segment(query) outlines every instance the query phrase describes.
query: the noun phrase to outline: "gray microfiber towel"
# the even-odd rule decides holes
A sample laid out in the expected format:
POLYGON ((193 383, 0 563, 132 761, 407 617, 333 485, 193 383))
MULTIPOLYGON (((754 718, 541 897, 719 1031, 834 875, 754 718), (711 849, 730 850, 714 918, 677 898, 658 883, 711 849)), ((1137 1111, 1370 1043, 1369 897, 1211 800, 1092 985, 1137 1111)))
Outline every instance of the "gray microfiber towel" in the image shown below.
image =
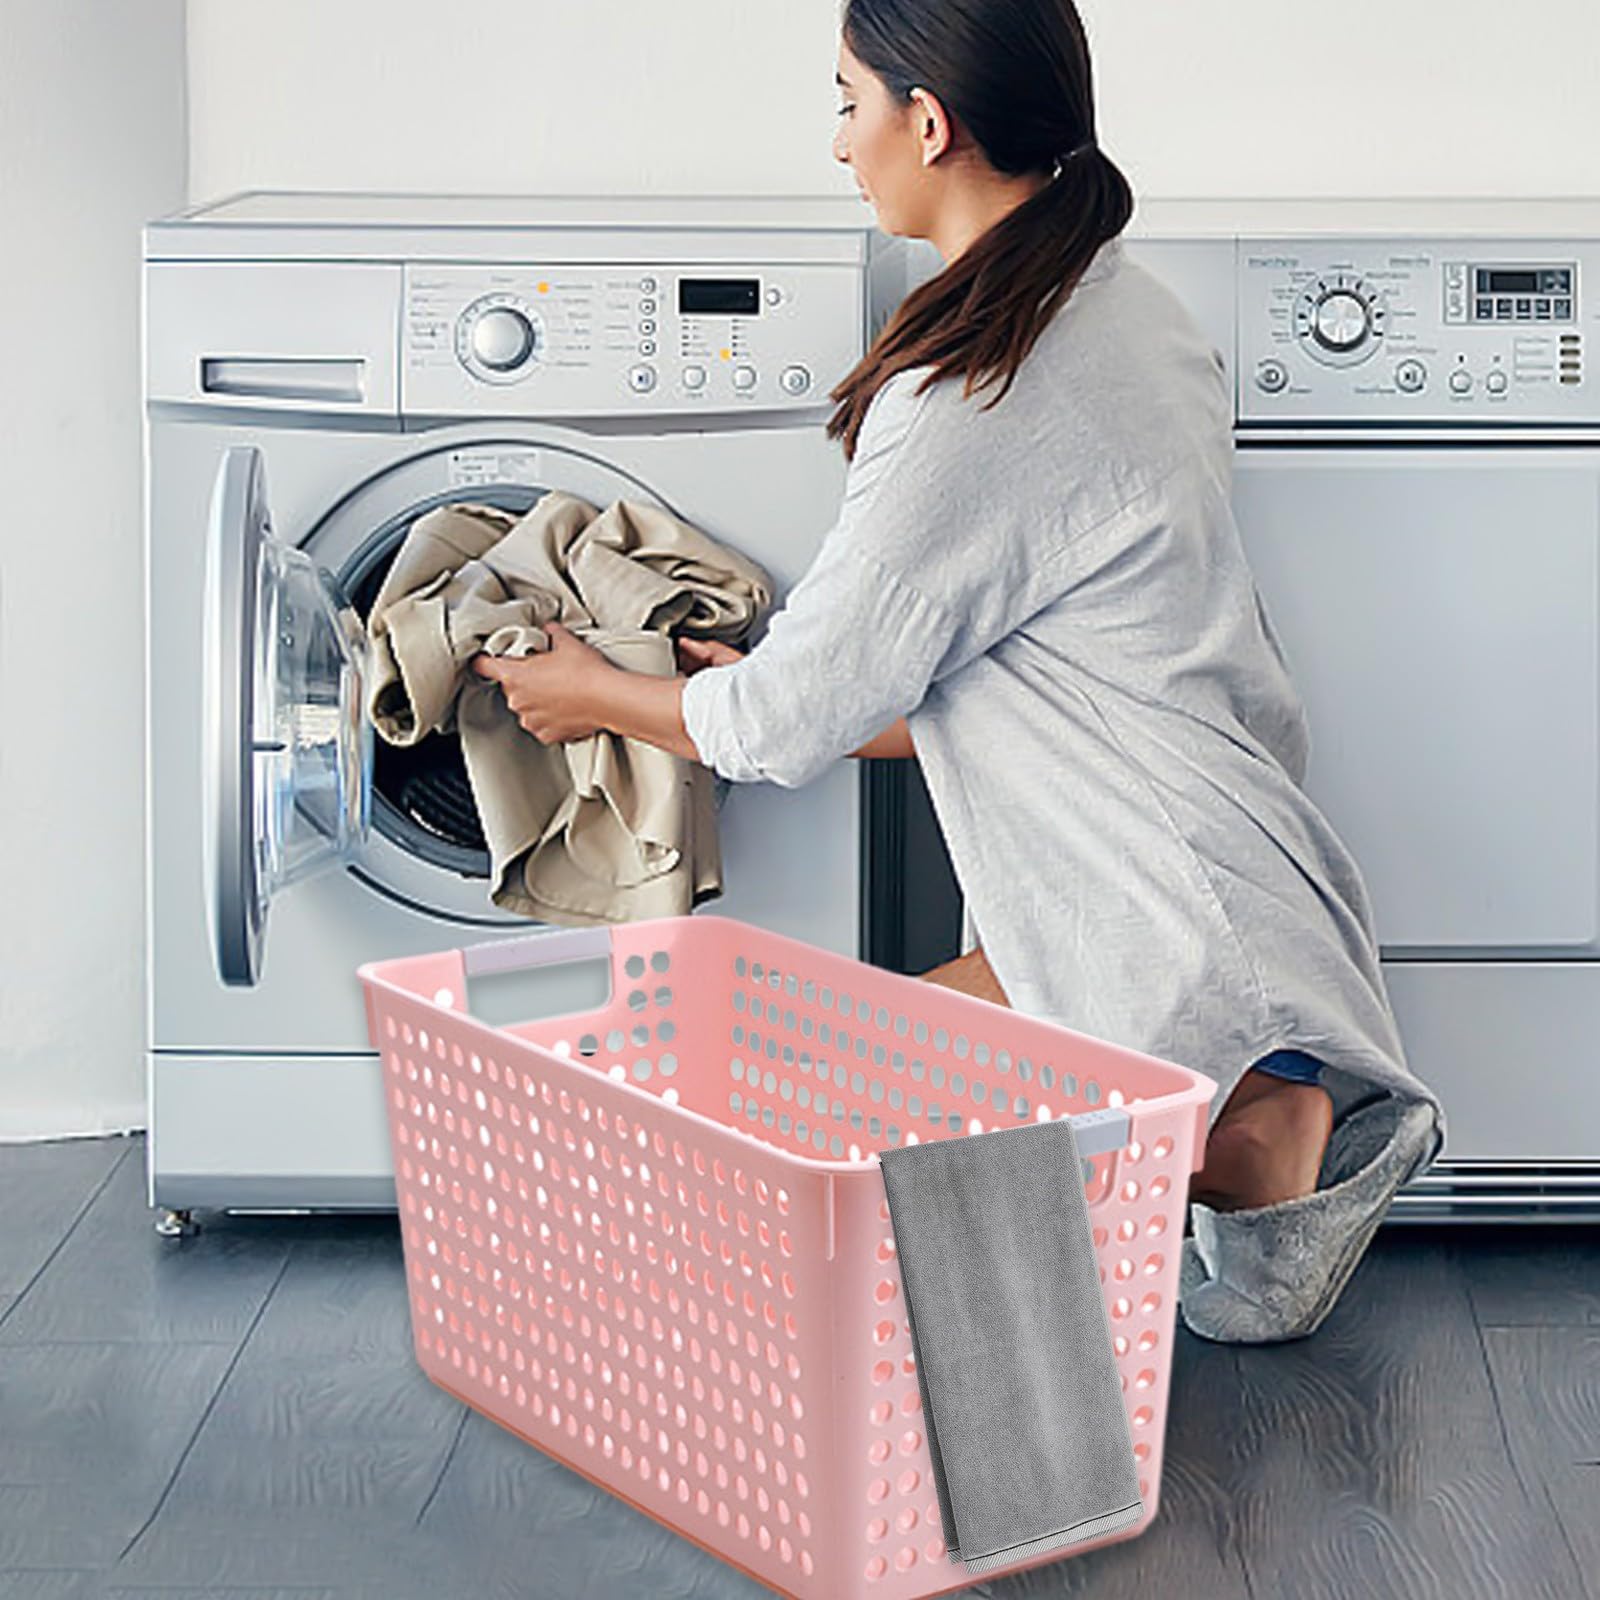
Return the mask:
POLYGON ((1082 1170, 1071 1121, 1065 1118, 880 1150, 880 1156, 949 1560, 977 1574, 1101 1536, 1142 1519, 1145 1511, 1093 1242, 1082 1170))
POLYGON ((1308 1336, 1321 1325, 1365 1251, 1399 1187, 1426 1169, 1441 1149, 1444 1135, 1433 1104, 1383 1093, 1350 1109, 1333 1128, 1314 1193, 1265 1207, 1220 1212, 1196 1200, 1190 1203, 1193 1233, 1182 1245, 1178 1307, 1187 1327, 1201 1337, 1227 1343, 1270 1343, 1308 1336))

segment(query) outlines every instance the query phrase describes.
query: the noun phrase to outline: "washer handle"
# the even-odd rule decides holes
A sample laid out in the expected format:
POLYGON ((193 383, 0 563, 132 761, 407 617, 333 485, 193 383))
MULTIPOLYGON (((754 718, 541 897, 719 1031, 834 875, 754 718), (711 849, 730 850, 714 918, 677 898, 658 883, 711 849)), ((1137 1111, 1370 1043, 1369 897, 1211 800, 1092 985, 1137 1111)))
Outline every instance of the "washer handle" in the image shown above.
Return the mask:
POLYGON ((564 928, 548 932, 484 942, 465 947, 462 952, 465 973, 468 977, 489 973, 497 973, 611 955, 613 947, 612 927, 603 925, 598 927, 564 928))

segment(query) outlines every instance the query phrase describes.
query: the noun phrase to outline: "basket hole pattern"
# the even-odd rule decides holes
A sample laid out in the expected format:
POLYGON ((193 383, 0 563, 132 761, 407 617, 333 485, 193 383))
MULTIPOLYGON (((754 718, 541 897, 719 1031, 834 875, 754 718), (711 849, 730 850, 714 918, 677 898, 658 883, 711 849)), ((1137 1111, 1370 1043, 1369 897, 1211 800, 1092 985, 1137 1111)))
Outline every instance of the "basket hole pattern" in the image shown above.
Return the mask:
MULTIPOLYGON (((789 1191, 591 1097, 556 1085, 512 1039, 496 1049, 464 1050, 430 1034, 428 1013, 396 1009, 384 1053, 418 1354, 457 1391, 640 1499, 667 1499, 678 1522, 704 1521, 709 1542, 726 1544, 730 1534, 809 1577, 816 1569, 809 1453, 789 1191)), ((653 971, 666 971, 666 952, 655 953, 653 971)))
MULTIPOLYGON (((670 984, 652 980, 670 970, 670 952, 657 949, 647 958, 638 952, 628 955, 621 965, 628 983, 617 991, 616 1004, 638 1018, 650 1012, 650 1018, 608 1028, 603 1035, 592 1032, 582 1033, 577 1042, 577 1056, 588 1061, 603 1052, 616 1058, 674 1042, 678 1026, 671 1016, 658 1015, 670 1011, 675 1000, 670 984)), ((672 1104, 680 1100, 676 1088, 667 1088, 662 1080, 670 1080, 679 1071, 679 1058, 674 1050, 659 1050, 655 1053, 632 1054, 630 1059, 613 1059, 606 1069, 608 1076, 647 1087, 672 1104)), ((572 1054, 571 1042, 560 1039, 554 1047, 564 1054, 572 1054)), ((529 1036, 537 1037, 539 1030, 529 1029, 529 1036)))
MULTIPOLYGON (((1125 1104, 1123 1093, 1028 1054, 1017 1054, 871 1001, 862 995, 735 955, 726 1113, 753 1135, 805 1156, 859 1161, 882 1147, 1071 1115, 1074 1111, 1125 1104)), ((1082 1162, 1092 1204, 1107 1192, 1114 1162, 1106 1155, 1082 1162)))

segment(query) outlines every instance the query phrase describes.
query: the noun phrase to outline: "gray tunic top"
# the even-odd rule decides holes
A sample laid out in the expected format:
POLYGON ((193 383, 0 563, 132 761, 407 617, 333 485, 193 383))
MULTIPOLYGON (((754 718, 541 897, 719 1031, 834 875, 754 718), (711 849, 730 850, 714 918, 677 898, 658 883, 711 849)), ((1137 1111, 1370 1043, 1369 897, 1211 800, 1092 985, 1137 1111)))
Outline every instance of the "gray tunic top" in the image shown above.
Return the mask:
POLYGON ((1112 240, 1102 246, 1076 290, 1040 335, 1004 399, 988 410, 994 387, 964 398, 959 378, 914 393, 927 367, 901 372, 879 390, 862 425, 839 516, 814 560, 743 661, 689 676, 682 695, 685 727, 704 761, 730 780, 802 785, 904 715, 962 889, 992 968, 1013 1007, 1208 1074, 1219 1080, 1212 1121, 1251 1062, 1282 1046, 1321 1057, 1337 1109, 1382 1084, 1407 1099, 1438 1100, 1409 1070, 1380 972, 1371 906, 1357 865, 1303 789, 1310 744, 1304 710, 1249 569, 1231 508, 1232 408, 1223 364, 1175 295, 1112 240))

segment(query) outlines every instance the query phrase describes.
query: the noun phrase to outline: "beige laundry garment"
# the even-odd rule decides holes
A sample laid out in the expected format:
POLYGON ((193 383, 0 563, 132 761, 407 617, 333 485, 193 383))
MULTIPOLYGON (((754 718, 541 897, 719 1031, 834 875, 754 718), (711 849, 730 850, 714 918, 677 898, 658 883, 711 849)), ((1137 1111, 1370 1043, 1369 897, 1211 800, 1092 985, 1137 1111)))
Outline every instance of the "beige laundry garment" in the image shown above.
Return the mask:
POLYGON ((773 581, 762 568, 659 507, 620 499, 601 512, 576 496, 554 489, 520 517, 489 505, 465 501, 435 508, 413 522, 368 615, 368 712, 377 734, 393 746, 413 745, 431 733, 456 731, 491 859, 490 900, 502 909, 553 922, 584 925, 680 914, 723 892, 713 773, 707 767, 637 739, 605 731, 548 746, 522 728, 498 684, 470 670, 475 654, 523 656, 550 648, 543 623, 558 620, 620 668, 662 676, 676 674, 675 634, 740 643, 772 604, 773 581))

